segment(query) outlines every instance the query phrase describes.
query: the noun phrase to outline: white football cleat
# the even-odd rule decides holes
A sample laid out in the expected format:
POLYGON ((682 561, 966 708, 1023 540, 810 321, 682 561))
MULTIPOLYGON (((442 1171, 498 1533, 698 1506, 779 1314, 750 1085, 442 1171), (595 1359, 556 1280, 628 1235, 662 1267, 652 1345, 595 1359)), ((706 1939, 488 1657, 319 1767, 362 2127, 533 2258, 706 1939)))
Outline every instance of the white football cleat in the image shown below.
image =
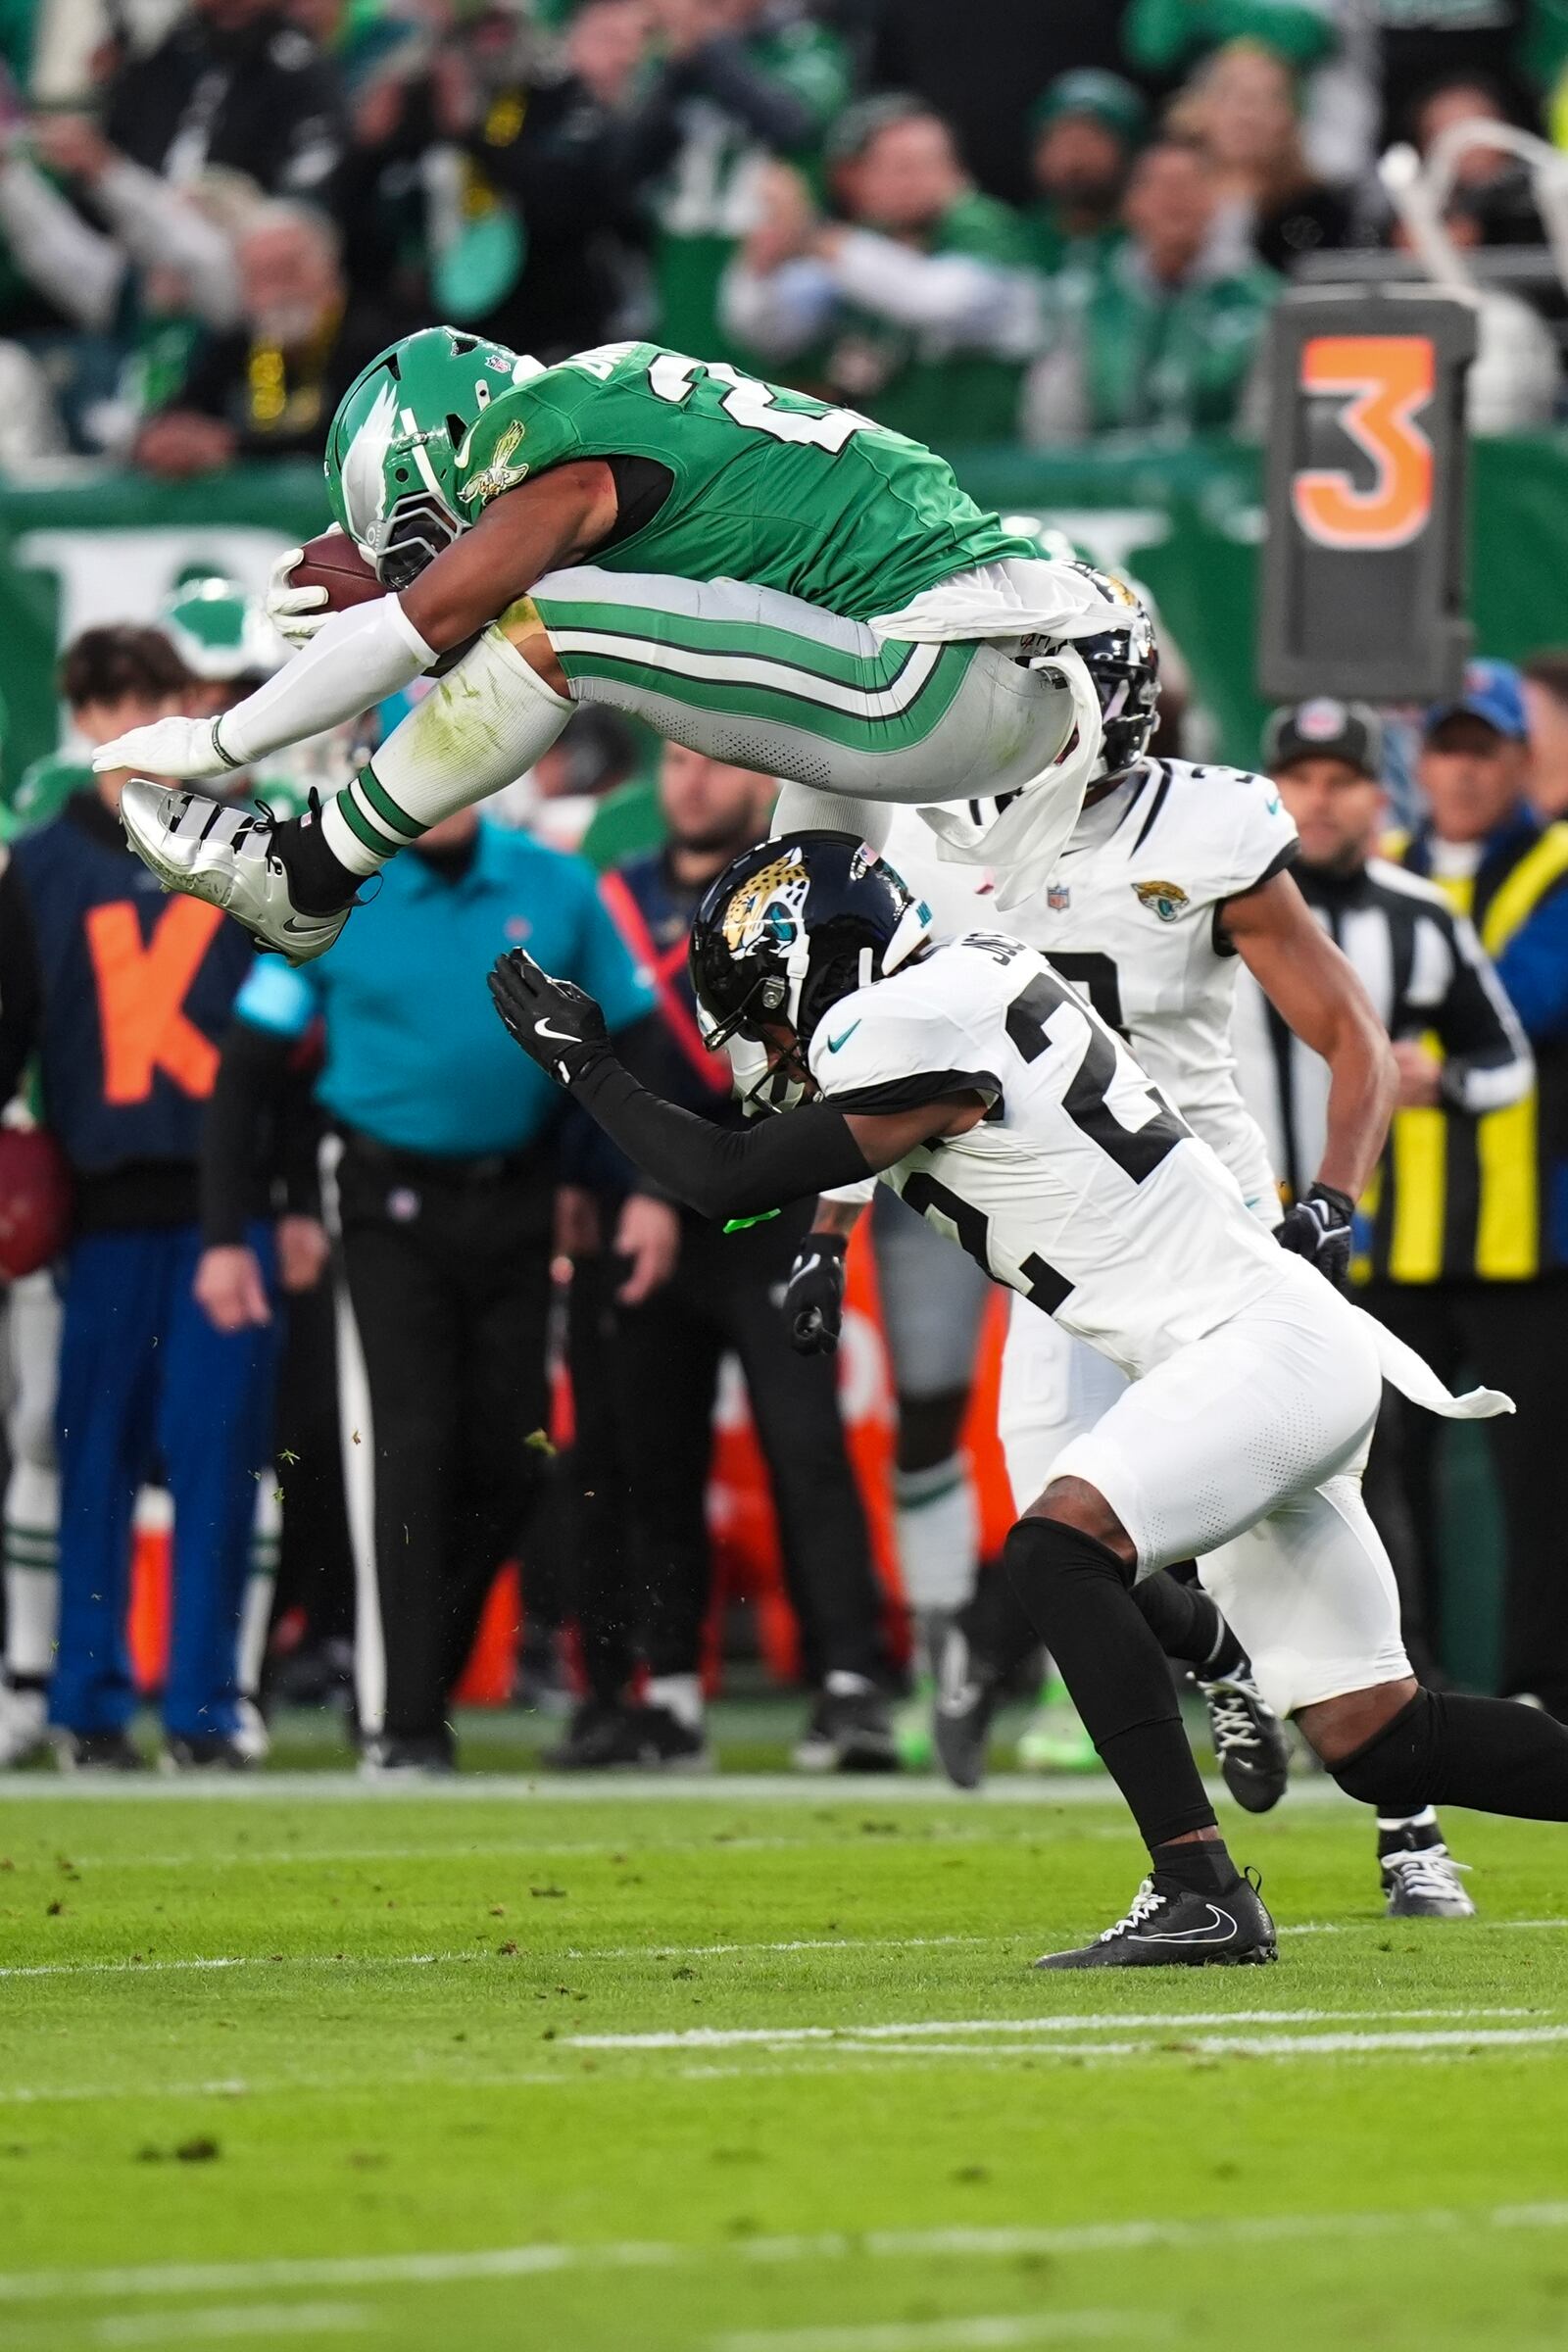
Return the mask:
POLYGON ((42 1690, 17 1690, 0 1680, 0 1769, 15 1768, 45 1752, 50 1743, 47 1717, 47 1695, 42 1690))
POLYGON ((255 810, 218 801, 194 791, 169 788, 134 777, 122 788, 120 816, 129 845, 164 885, 217 906, 239 922, 264 947, 273 949, 295 965, 316 958, 333 945, 347 920, 350 906, 325 914, 303 911, 292 900, 288 872, 273 848, 274 824, 255 810))

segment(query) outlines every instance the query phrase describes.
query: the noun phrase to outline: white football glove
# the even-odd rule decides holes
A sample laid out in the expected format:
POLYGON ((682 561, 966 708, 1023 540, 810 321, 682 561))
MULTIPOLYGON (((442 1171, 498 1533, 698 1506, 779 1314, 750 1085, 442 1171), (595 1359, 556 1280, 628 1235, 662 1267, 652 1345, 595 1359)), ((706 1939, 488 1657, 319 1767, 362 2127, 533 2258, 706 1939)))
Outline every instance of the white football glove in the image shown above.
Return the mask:
POLYGON ((277 634, 296 649, 310 641, 327 619, 327 590, 321 586, 291 587, 289 575, 303 557, 303 548, 296 547, 283 551, 271 568, 266 599, 266 614, 277 634))
POLYGON ((93 755, 92 767, 97 772, 129 768, 144 776, 198 780, 228 776, 242 763, 224 757, 214 744, 215 721, 211 718, 168 717, 133 729, 100 747, 93 755))

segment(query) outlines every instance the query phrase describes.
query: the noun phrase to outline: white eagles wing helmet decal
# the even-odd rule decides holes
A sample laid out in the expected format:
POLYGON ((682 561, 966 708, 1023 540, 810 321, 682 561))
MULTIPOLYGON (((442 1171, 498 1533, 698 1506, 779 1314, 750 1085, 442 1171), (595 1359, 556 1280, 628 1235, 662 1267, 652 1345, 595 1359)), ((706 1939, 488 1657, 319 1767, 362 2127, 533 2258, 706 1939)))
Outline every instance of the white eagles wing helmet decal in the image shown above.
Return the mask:
POLYGON ((341 478, 344 506, 351 536, 363 547, 378 549, 379 528, 384 518, 387 490, 386 465, 396 433, 397 396, 395 387, 389 380, 378 393, 367 417, 354 436, 342 465, 341 478))

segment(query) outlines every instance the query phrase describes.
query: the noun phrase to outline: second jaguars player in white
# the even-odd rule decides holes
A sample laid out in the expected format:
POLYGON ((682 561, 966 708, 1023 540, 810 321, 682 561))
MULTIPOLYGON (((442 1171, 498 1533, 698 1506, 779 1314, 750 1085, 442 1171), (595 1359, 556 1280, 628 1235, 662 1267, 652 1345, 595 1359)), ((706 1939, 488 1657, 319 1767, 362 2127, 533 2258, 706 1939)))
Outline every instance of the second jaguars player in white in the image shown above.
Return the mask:
MULTIPOLYGON (((1104 747, 1080 818, 1045 888, 1009 913, 1006 928, 1042 951, 1125 1039, 1170 1103, 1227 1166, 1257 1222, 1342 1286, 1348 1271, 1350 1214, 1381 1151, 1395 1093, 1387 1038, 1353 969, 1322 934, 1289 875, 1298 830, 1268 778, 1224 766, 1148 758, 1158 699, 1158 650, 1151 618, 1129 594, 1124 626, 1080 646, 1104 710, 1104 747), (1331 1080, 1324 1149, 1312 1193, 1285 1216, 1263 1134, 1243 1102, 1231 1033, 1237 970, 1244 962, 1288 1025, 1324 1058, 1331 1080)), ((1016 1508, 1040 1494, 1067 1445, 1101 1418, 1126 1387, 1126 1376, 1105 1356, 1015 1295, 1004 1354, 999 1420, 1016 1508)), ((1193 1667, 1209 1708, 1217 1756, 1233 1793, 1249 1810, 1265 1811, 1285 1793, 1288 1741, 1257 1690, 1240 1643, 1201 1589, 1160 1576, 1139 1585, 1138 1602, 1168 1653, 1193 1667)), ((997 1691, 1035 1638, 998 1578, 950 1637, 936 1721, 938 1755, 961 1786, 979 1781, 997 1691)), ((1379 1860, 1386 1900, 1395 1916, 1469 1917, 1475 1909, 1430 1813, 1415 1820, 1379 1819, 1379 1860)), ((809 1298, 792 1283, 793 1309, 822 1308, 797 1342, 831 1337, 833 1266, 813 1234, 801 1252, 816 1269, 809 1298)))

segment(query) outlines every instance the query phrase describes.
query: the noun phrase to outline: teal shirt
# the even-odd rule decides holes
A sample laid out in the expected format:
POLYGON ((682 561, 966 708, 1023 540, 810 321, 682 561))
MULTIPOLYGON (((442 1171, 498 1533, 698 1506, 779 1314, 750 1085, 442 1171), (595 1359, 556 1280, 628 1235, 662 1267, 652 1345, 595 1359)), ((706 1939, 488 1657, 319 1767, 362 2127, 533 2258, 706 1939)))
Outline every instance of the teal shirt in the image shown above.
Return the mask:
POLYGON ((637 967, 599 898, 595 875, 583 859, 538 844, 527 835, 482 821, 476 855, 466 873, 453 882, 411 850, 395 858, 327 955, 297 970, 270 956, 257 960, 234 1004, 235 1014, 253 1026, 289 1039, 303 1035, 318 1015, 324 1024, 325 1061, 317 1096, 332 1116, 388 1147, 434 1155, 469 1156, 521 1151, 544 1135, 564 1098, 517 1048, 494 1011, 485 981, 494 958, 521 945, 551 973, 576 982, 599 1002, 612 1033, 653 1010, 652 983, 637 967))

